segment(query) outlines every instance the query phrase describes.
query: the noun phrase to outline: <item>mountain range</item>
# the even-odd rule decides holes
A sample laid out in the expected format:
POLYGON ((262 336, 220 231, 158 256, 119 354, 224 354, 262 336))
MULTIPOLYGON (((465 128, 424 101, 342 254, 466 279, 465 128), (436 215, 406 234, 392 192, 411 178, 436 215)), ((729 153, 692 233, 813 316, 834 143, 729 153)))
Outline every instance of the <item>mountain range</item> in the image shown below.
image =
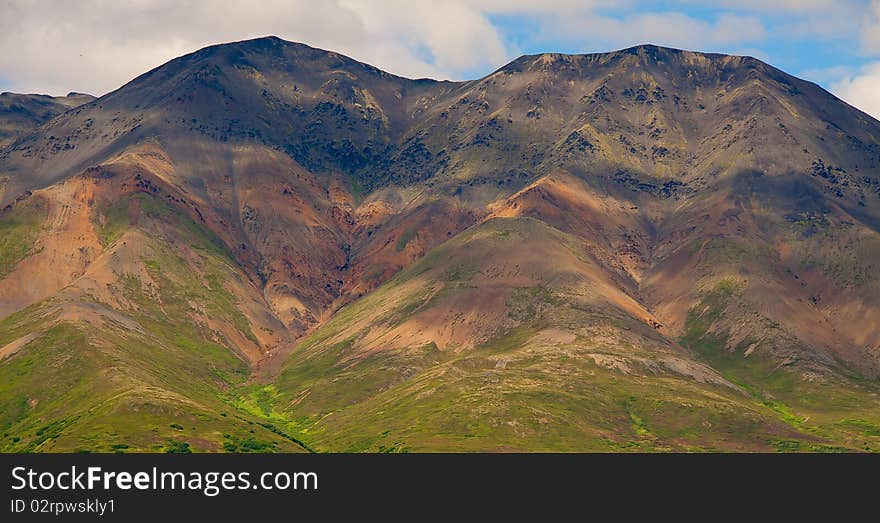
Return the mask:
POLYGON ((0 445, 4 451, 255 451, 880 451, 880 122, 811 84, 753 58, 677 50, 649 45, 594 55, 524 55, 481 79, 459 82, 401 78, 333 52, 269 37, 209 47, 173 60, 98 98, 74 93, 62 98, 4 93, 0 97, 0 445))

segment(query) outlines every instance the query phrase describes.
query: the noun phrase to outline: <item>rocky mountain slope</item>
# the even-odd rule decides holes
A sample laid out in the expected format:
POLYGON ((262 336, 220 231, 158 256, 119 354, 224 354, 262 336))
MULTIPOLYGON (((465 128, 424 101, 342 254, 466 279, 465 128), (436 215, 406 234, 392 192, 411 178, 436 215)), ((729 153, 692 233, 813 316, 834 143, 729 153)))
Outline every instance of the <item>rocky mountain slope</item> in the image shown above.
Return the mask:
POLYGON ((94 96, 72 92, 63 97, 53 97, 45 95, 29 95, 5 92, 0 94, 0 148, 6 147, 19 138, 32 132, 37 128, 60 114, 70 109, 94 100, 94 96))
POLYGON ((644 46, 604 54, 523 56, 478 81, 405 80, 331 52, 269 38, 203 48, 146 73, 113 93, 67 111, 0 148, 0 380, 4 384, 1 446, 8 450, 693 450, 871 450, 880 448, 880 286, 880 123, 820 89, 754 59, 644 46))

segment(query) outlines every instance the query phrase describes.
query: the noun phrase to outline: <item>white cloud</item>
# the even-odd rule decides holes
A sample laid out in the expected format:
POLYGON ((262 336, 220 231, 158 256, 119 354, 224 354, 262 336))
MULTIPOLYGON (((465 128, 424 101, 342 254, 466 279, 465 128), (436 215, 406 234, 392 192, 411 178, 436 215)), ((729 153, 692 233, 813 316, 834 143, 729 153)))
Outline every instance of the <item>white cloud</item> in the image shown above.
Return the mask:
MULTIPOLYGON (((716 0, 715 5, 727 9, 744 10, 756 12, 779 13, 799 13, 821 11, 826 11, 846 5, 860 4, 860 0, 716 0)), ((682 4, 704 4, 703 0, 681 0, 682 4)))
POLYGON ((766 31, 759 18, 728 13, 723 13, 710 22, 676 12, 636 13, 621 17, 604 16, 593 12, 586 12, 579 15, 555 16, 546 19, 544 32, 555 34, 556 38, 579 41, 586 45, 609 45, 617 47, 646 43, 708 51, 745 43, 752 43, 765 39, 766 31))
POLYGON ((408 48, 425 50, 430 55, 429 59, 437 70, 448 75, 495 65, 510 57, 499 33, 483 13, 464 2, 451 0, 431 1, 431 9, 426 9, 424 4, 403 0, 384 0, 380 2, 364 0, 341 0, 341 5, 357 15, 369 34, 382 35, 402 43, 408 48))
POLYGON ((880 119, 880 62, 875 62, 862 68, 857 74, 845 77, 832 85, 831 90, 839 97, 850 104, 875 117, 880 119))
POLYGON ((695 0, 670 0, 658 11, 657 3, 629 0, 265 0, 84 0, 69 3, 52 0, 0 0, 0 89, 58 94, 73 90, 101 94, 118 87, 135 76, 180 55, 211 44, 271 35, 339 52, 397 74, 411 77, 470 78, 494 69, 521 52, 512 41, 550 51, 562 48, 603 51, 646 42, 698 50, 738 53, 742 49, 766 59, 757 48, 770 39, 836 38, 852 42, 853 52, 858 52, 857 40, 861 34, 863 52, 880 52, 880 0, 721 0, 708 11, 714 16, 688 16, 687 11, 700 3, 695 0), (502 32, 499 22, 515 20, 513 35, 502 32))
POLYGON ((862 33, 862 45, 866 52, 873 53, 880 53, 880 0, 872 0, 867 9, 866 20, 862 33))
POLYGON ((833 67, 805 69, 799 72, 797 76, 806 80, 825 85, 831 85, 840 82, 841 79, 854 76, 858 69, 850 66, 831 66, 833 67))

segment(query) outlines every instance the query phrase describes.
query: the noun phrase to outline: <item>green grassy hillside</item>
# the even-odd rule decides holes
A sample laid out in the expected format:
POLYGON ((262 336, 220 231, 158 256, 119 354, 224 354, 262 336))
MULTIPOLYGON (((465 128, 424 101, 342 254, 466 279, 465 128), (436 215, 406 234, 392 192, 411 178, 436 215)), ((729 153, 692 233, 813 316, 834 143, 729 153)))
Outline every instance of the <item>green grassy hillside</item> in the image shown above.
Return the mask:
POLYGON ((249 376, 249 363, 228 338, 195 318, 200 316, 232 325, 243 339, 254 339, 250 324, 239 309, 238 300, 225 286, 227 281, 243 278, 214 236, 170 206, 144 193, 119 201, 106 211, 104 225, 99 229, 109 248, 104 255, 109 261, 83 278, 104 286, 80 283, 52 298, 9 316, 0 322, 0 346, 4 351, 0 374, 0 449, 7 451, 148 451, 171 452, 208 451, 303 451, 302 446, 260 418, 238 409, 226 399, 229 391, 242 385, 249 376), (112 261, 136 256, 138 263, 125 265, 126 271, 118 270, 112 261), (136 226, 123 210, 135 204, 141 213, 136 226))
MULTIPOLYGON (((870 434, 875 419, 861 420, 851 409, 860 401, 877 401, 873 389, 852 384, 822 402, 821 387, 789 378, 784 371, 768 376, 769 369, 721 365, 722 376, 698 362, 717 364, 725 357, 717 353, 718 340, 705 335, 715 309, 699 316, 694 313, 682 342, 692 353, 671 345, 594 292, 600 281, 575 240, 533 219, 492 220, 442 245, 369 296, 345 308, 299 345, 274 383, 245 387, 238 405, 256 415, 265 416, 320 450, 377 452, 442 450, 527 451, 575 451, 860 450, 877 448, 880 440, 870 434), (480 303, 485 339, 473 347, 400 342, 412 324, 428 330, 451 302, 461 312, 472 302, 480 303), (528 261, 534 251, 553 257, 555 263, 544 265, 544 271, 519 280, 515 277, 541 266, 528 261), (480 295, 503 294, 501 313, 496 316, 480 295), (760 387, 773 387, 772 392, 787 391, 775 400, 760 387), (530 278, 548 285, 533 285, 530 278)), ((706 297, 706 306, 722 307, 724 287, 706 297)))

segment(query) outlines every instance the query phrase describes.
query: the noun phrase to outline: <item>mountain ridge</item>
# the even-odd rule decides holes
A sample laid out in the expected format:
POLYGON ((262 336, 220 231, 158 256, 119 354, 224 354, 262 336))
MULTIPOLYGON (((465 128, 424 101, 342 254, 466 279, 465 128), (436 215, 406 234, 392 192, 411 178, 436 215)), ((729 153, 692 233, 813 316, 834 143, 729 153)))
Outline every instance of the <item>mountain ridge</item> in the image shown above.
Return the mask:
MULTIPOLYGON (((388 74, 372 66, 356 61, 335 53, 296 43, 286 42, 276 37, 265 37, 252 40, 210 46, 173 60, 139 76, 120 88, 101 97, 95 102, 109 103, 120 90, 127 91, 133 90, 152 76, 162 72, 169 74, 173 69, 194 61, 201 61, 225 54, 242 59, 242 52, 255 51, 263 54, 288 49, 297 52, 305 51, 312 57, 316 56, 367 71, 371 74, 409 83, 419 83, 421 80, 412 80, 388 74)), ((607 53, 575 54, 566 55, 555 53, 546 53, 535 55, 525 55, 515 59, 485 77, 473 80, 458 82, 444 82, 428 79, 427 82, 433 85, 446 85, 446 95, 451 95, 451 91, 477 85, 496 75, 517 67, 523 63, 541 61, 546 62, 547 57, 566 57, 566 60, 578 60, 593 63, 624 60, 628 57, 638 57, 656 63, 664 63, 657 55, 685 56, 700 60, 719 61, 731 60, 744 62, 763 68, 765 73, 770 72, 775 76, 782 75, 782 81, 786 83, 791 79, 813 88, 823 95, 834 96, 817 85, 794 78, 756 59, 749 57, 732 57, 727 55, 699 53, 645 44, 607 53)), ((5 191, 0 200, 7 202, 15 196, 11 191, 5 191)), ((290 64, 295 64, 295 60, 286 60, 290 64)), ((840 123, 832 123, 835 127, 839 128, 840 123)), ((878 123, 871 118, 875 127, 878 123)), ((70 172, 71 168, 67 166, 66 170, 70 172)), ((63 175, 57 174, 52 179, 63 175)), ((28 190, 34 187, 24 187, 28 190)), ((230 57, 226 56, 227 63, 230 57)))

